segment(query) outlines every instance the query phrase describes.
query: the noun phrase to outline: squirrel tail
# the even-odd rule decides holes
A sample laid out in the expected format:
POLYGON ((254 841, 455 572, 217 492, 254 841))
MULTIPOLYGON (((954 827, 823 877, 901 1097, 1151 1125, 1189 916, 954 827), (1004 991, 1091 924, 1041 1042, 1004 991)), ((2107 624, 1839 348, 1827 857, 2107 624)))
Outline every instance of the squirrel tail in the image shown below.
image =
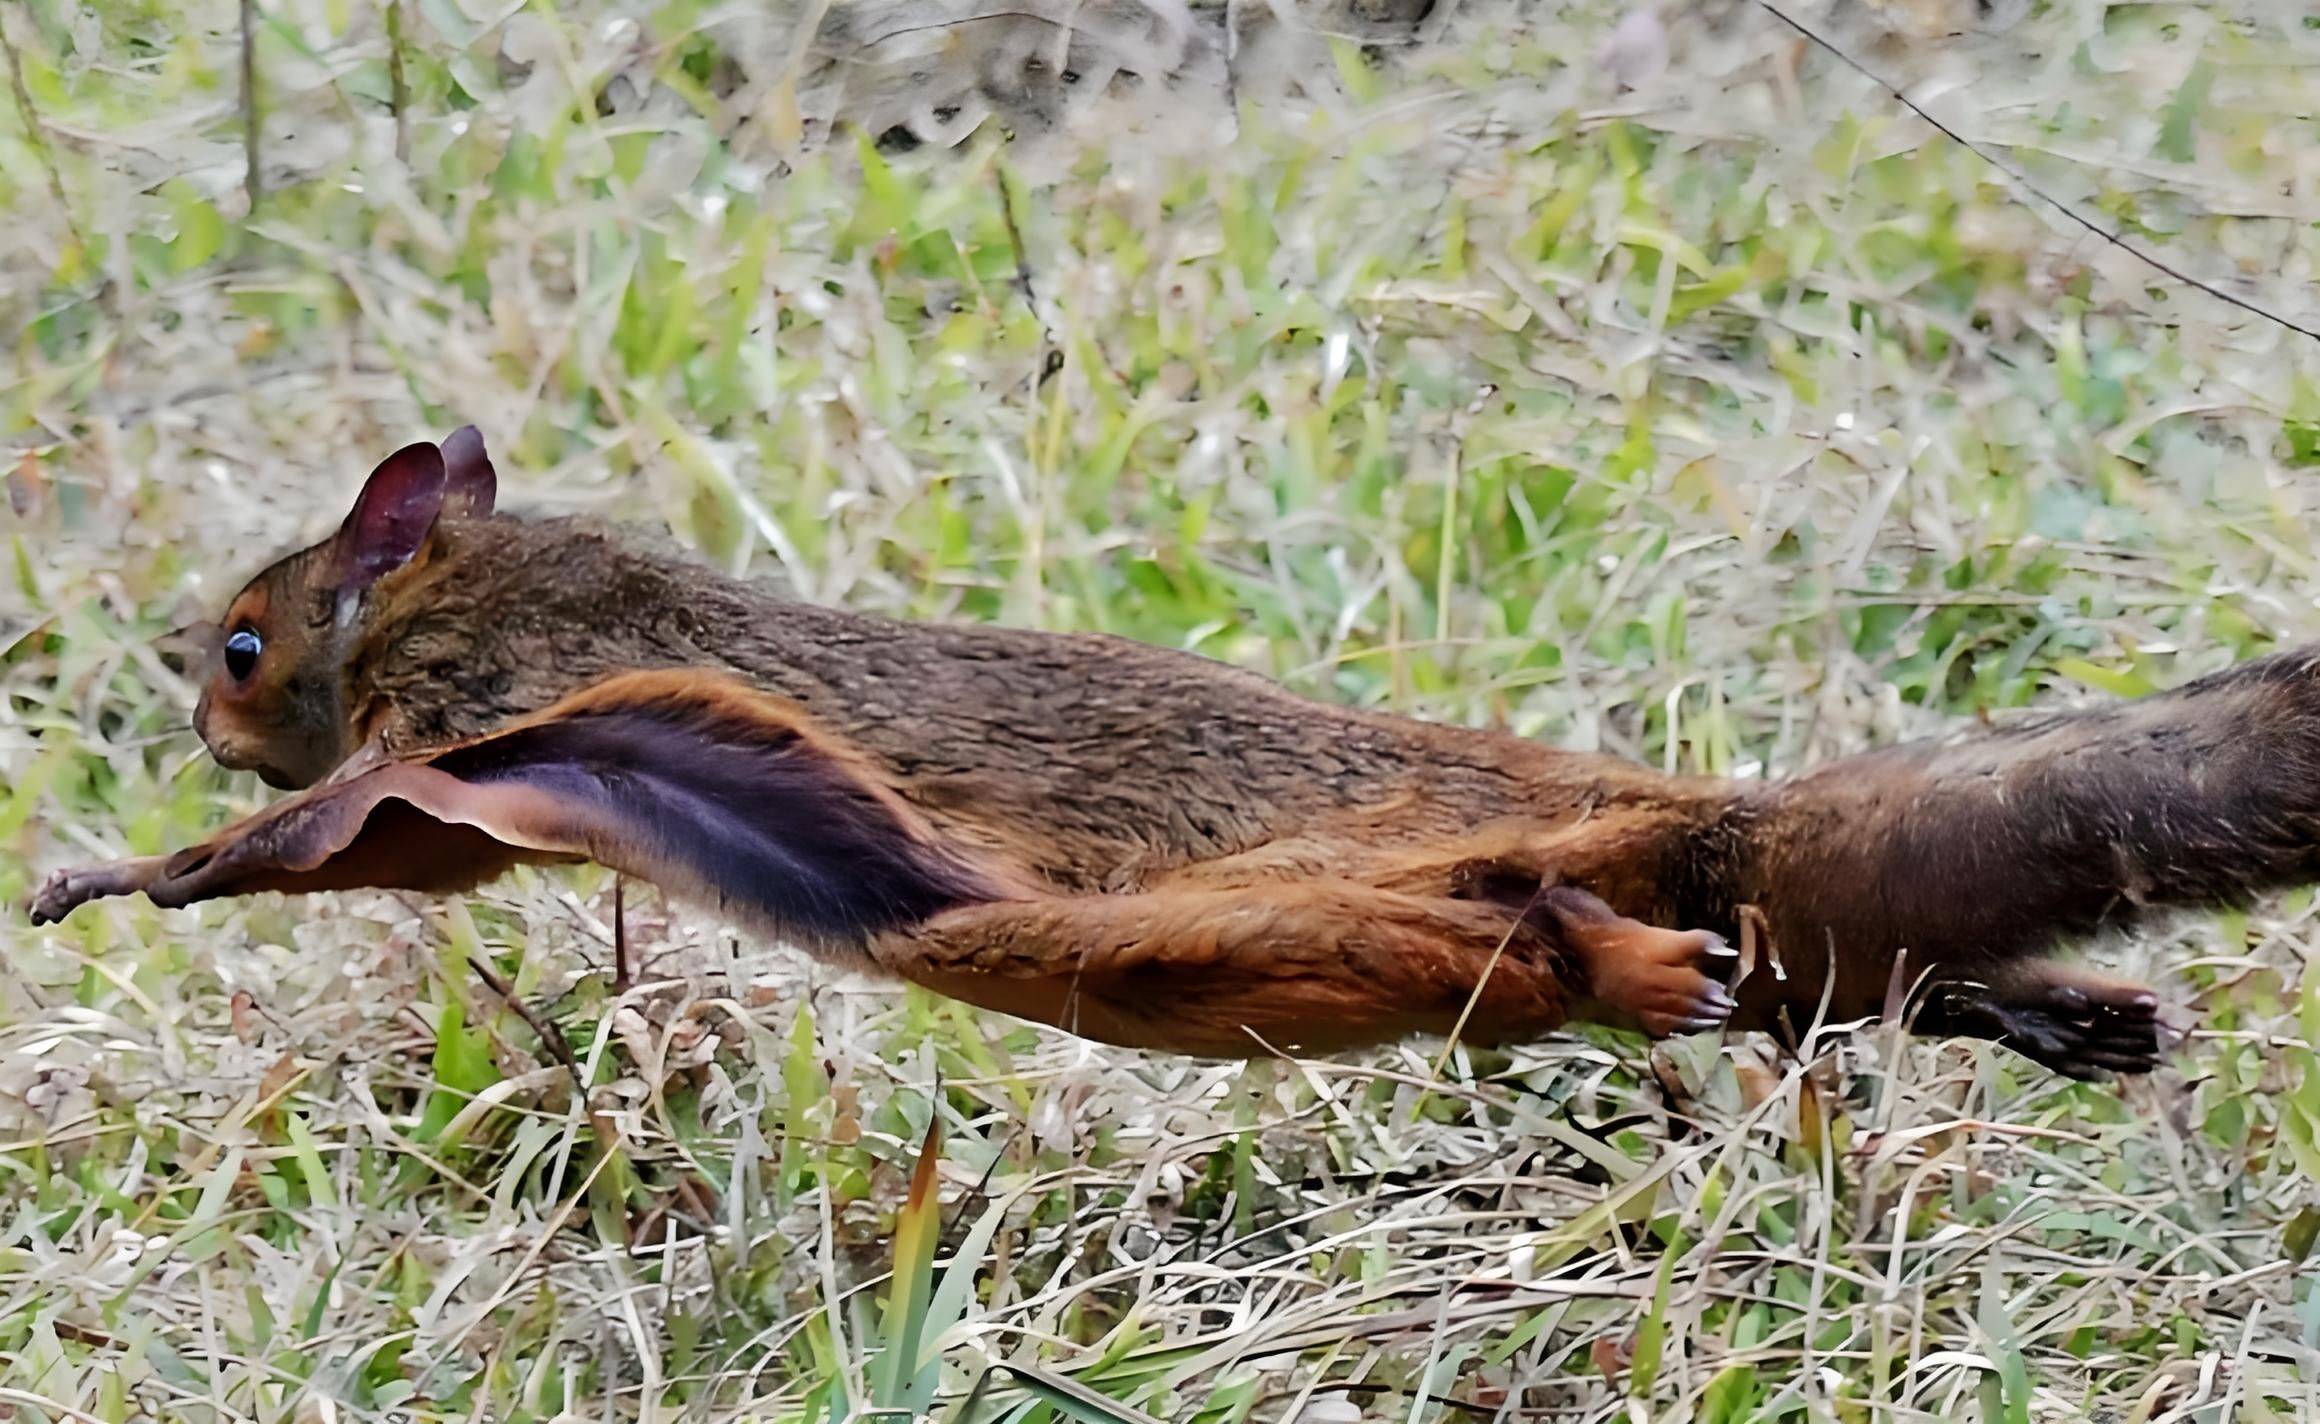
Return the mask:
POLYGON ((1720 830, 1720 910, 1736 921, 1753 906, 1788 978, 1744 987, 1741 1002, 1761 1020, 1783 1007, 1808 1019, 1833 973, 1832 1019, 1879 1013, 1893 983, 1926 977, 2032 996, 2106 994, 2141 1005, 2149 993, 2050 965, 2043 957, 2064 941, 2128 923, 2151 908, 2240 904, 2267 890, 2320 878, 2320 647, 2255 660, 2151 698, 2097 710, 2059 714, 1844 759, 1738 802, 1720 830))

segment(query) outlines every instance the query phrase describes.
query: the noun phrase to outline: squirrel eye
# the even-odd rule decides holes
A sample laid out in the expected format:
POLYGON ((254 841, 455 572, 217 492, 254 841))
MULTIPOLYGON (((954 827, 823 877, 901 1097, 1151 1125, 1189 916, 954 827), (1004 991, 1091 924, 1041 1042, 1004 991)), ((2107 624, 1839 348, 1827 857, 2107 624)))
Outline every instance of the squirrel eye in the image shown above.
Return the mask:
POLYGON ((224 643, 224 660, 227 673, 237 681, 244 681, 254 672, 263 647, 262 640, 255 630, 246 626, 236 630, 224 643))

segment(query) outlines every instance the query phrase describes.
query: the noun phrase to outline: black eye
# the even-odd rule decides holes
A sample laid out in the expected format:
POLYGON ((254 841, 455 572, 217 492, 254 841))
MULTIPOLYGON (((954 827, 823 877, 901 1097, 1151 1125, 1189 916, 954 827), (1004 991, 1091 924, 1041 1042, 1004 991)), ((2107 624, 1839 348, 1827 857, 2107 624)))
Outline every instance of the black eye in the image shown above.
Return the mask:
POLYGON ((231 634, 224 644, 224 661, 227 673, 238 682, 246 680, 254 672, 263 647, 262 639, 254 629, 244 626, 231 634))

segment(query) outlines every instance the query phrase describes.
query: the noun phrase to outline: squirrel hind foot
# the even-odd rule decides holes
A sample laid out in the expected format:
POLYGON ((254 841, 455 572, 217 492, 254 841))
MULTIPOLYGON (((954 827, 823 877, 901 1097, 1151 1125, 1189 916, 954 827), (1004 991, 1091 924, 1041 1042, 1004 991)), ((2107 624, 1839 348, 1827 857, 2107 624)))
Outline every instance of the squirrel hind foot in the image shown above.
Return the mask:
POLYGON ((2164 1053, 2164 1028, 2158 995, 2146 986, 2047 960, 2036 960, 2012 967, 1996 985, 1950 984, 1937 987, 1917 1017, 1919 1031, 1989 1038, 2062 1075, 2088 1082, 2155 1071, 2164 1053))
POLYGON ((1615 913, 1595 895, 1560 885, 1541 892, 1530 915, 1551 939, 1567 947, 1583 974, 1590 1006, 1584 1018, 1639 1028, 1654 1039, 1710 1031, 1728 1022, 1737 1004, 1718 975, 1729 975, 1737 957, 1721 936, 1705 930, 1666 930, 1615 913))

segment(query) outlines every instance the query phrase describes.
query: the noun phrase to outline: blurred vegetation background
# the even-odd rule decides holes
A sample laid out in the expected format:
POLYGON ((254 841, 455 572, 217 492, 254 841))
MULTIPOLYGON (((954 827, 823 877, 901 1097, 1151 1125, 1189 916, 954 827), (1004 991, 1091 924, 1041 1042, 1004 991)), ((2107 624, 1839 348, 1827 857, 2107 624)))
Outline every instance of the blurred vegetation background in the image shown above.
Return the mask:
MULTIPOLYGON (((674 529, 712 561, 870 610, 1118 632, 1266 669, 1303 691, 1711 772, 1762 776, 2015 707, 2142 693, 2314 632, 2320 344, 2178 281, 2084 229, 1756 4, 1331 3, 360 0, 9 0, 0 124, 0 400, 9 560, 0 609, 0 901, 64 861, 174 847, 263 798, 202 756, 162 633, 214 611, 269 554, 327 529, 385 450, 473 421, 497 453, 506 504, 605 511, 674 529)), ((33 1420, 824 1419, 884 1408, 976 1419, 2289 1420, 2320 1410, 2320 1295, 2301 1266, 2320 1232, 2320 972, 2310 894, 2102 949, 2196 1015, 2200 1029, 2163 1074, 2120 1086, 2065 1085, 1995 1048, 1828 1034, 1797 1061, 1758 1041, 1642 1043, 1603 1032, 1492 1054, 1413 1044, 1340 1060, 1217 1066, 1112 1052, 828 972, 632 893, 626 922, 654 972, 614 994, 605 876, 521 874, 464 904, 371 895, 158 914, 138 901, 0 937, 0 1408, 33 1420), (571 1041, 586 1091, 469 967, 490 965, 571 1041)), ((2048 195, 2190 275, 2306 326, 2320 325, 2320 23, 2287 4, 1801 0, 1789 10, 2048 195)))

